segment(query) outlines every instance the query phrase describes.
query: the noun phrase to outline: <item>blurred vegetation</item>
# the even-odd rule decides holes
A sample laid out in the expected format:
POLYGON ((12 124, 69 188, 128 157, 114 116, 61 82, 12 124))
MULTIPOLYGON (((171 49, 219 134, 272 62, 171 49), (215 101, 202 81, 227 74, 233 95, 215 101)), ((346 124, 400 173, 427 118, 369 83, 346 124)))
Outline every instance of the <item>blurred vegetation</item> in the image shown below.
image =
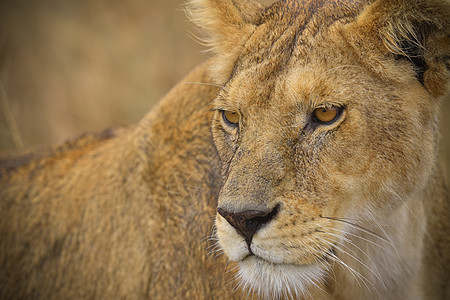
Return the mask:
MULTIPOLYGON (((188 22, 183 10, 184 0, 137 0, 119 1, 97 0, 0 0, 0 151, 17 149, 43 144, 55 143, 87 131, 97 131, 104 128, 137 122, 165 93, 196 65, 207 58, 203 48, 189 36, 189 32, 195 32, 194 27, 188 22)), ((450 99, 445 99, 442 109, 441 131, 442 135, 441 160, 448 174, 450 159, 450 117, 450 99)), ((265 0, 267 4, 275 1, 265 0)))
POLYGON ((138 0, 118 1, 96 0, 1 0, 0 5, 0 77, 9 108, 3 104, 0 119, 0 149, 14 149, 18 139, 22 140, 25 146, 58 142, 68 137, 87 131, 95 131, 107 127, 137 122, 154 104, 162 96, 192 68, 207 57, 200 52, 203 48, 187 35, 189 31, 194 31, 193 27, 186 19, 183 9, 183 0, 138 0), (11 113, 17 124, 18 132, 11 131, 11 113), (20 138, 12 138, 19 133, 20 138))

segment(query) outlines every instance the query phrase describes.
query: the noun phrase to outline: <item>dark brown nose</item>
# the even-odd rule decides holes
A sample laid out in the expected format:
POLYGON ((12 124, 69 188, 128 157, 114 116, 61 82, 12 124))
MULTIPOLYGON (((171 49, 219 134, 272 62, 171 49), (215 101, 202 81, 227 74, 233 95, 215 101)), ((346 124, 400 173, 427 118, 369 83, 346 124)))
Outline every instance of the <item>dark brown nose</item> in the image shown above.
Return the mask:
POLYGON ((229 222, 238 232, 238 233, 244 237, 249 247, 249 249, 254 234, 262 227, 273 219, 277 213, 279 209, 279 204, 277 204, 272 210, 268 211, 254 210, 250 210, 238 213, 231 213, 219 207, 217 208, 217 212, 229 222))

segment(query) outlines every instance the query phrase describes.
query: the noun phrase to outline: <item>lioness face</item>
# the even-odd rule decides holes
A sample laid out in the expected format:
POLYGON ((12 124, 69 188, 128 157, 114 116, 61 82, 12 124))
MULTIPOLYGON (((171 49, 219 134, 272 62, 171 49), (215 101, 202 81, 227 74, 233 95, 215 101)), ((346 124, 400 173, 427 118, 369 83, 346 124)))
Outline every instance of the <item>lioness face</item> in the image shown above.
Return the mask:
POLYGON ((216 223, 219 243, 229 259, 239 263, 241 284, 259 293, 268 295, 301 294, 310 286, 324 278, 343 250, 343 243, 347 237, 361 234, 361 228, 372 228, 375 214, 388 214, 401 204, 404 197, 423 187, 425 178, 433 159, 435 121, 432 116, 432 99, 416 77, 410 64, 397 60, 388 51, 365 54, 349 44, 353 34, 352 13, 344 11, 337 12, 322 8, 314 13, 314 5, 303 7, 297 2, 283 2, 271 8, 243 45, 232 72, 214 103, 215 114, 212 124, 214 140, 223 165, 223 185, 220 193, 216 223), (373 69, 373 64, 382 69, 385 76, 380 76, 373 69))

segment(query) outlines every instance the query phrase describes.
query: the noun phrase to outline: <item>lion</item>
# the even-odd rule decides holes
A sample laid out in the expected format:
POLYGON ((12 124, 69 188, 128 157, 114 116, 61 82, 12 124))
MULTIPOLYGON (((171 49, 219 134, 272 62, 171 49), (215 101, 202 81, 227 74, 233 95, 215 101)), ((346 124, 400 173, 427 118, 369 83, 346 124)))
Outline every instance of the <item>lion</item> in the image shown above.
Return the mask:
POLYGON ((59 146, 2 157, 0 165, 0 299, 130 298, 135 299, 240 299, 244 297, 278 299, 448 299, 450 267, 450 220, 448 192, 438 163, 438 118, 440 105, 448 95, 450 32, 450 6, 447 0, 384 0, 362 1, 340 0, 285 0, 266 7, 253 0, 190 0, 188 15, 202 30, 214 56, 185 77, 139 124, 83 136, 59 146))

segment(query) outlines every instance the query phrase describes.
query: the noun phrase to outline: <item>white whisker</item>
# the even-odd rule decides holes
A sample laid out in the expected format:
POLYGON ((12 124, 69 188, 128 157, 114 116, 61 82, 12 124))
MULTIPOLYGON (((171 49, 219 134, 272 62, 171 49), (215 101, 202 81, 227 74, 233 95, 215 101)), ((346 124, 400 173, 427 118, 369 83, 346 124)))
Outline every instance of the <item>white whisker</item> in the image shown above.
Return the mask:
MULTIPOLYGON (((346 268, 352 275, 355 279, 359 286, 361 287, 359 279, 365 285, 368 290, 370 290, 365 281, 369 282, 372 286, 374 284, 371 282, 364 276, 357 271, 352 268, 345 263, 338 257, 334 254, 329 252, 328 256, 346 268)), ((311 242, 318 246, 318 248, 321 248, 319 244, 315 241, 311 239, 309 239, 311 242)), ((325 243, 329 243, 333 246, 335 246, 328 241, 318 238, 322 241, 325 241, 325 243)))
POLYGON ((415 219, 425 233, 429 239, 433 246, 433 248, 436 252, 437 255, 438 253, 438 252, 435 244, 433 239, 429 233, 427 229, 427 227, 416 215, 411 209, 403 198, 395 191, 393 189, 386 186, 384 186, 385 190, 392 194, 403 203, 406 208, 409 212, 415 219))
MULTIPOLYGON (((345 244, 338 241, 335 243, 330 242, 324 239, 320 239, 329 245, 335 248, 344 254, 348 255, 350 257, 363 266, 376 277, 386 290, 387 290, 387 288, 384 283, 378 271, 376 272, 365 263, 359 258, 358 258, 356 253, 346 245, 345 244), (351 251, 352 253, 351 255, 347 250, 351 251)), ((352 245, 352 246, 357 247, 369 260, 372 265, 376 268, 376 266, 374 263, 366 253, 360 248, 353 244, 352 245)), ((333 237, 337 236, 328 232, 323 232, 333 237)))
POLYGON ((364 276, 357 271, 352 268, 345 263, 339 258, 335 255, 331 253, 330 256, 338 263, 345 267, 354 277, 359 286, 361 287, 359 279, 365 285, 368 290, 370 290, 369 286, 367 285, 366 281, 370 283, 373 287, 373 283, 371 282, 364 276))
POLYGON ((390 242, 390 240, 389 239, 378 234, 359 225, 353 223, 345 219, 340 218, 326 217, 322 216, 321 218, 322 218, 337 222, 341 222, 360 230, 368 234, 378 238, 386 242, 390 242))
MULTIPOLYGON (((328 228, 329 230, 333 230, 339 233, 343 233, 342 234, 351 236, 366 242, 371 244, 382 249, 383 250, 392 255, 395 255, 389 249, 375 242, 356 234, 342 230, 335 228, 328 228)), ((394 245, 387 241, 384 242, 387 242, 392 248, 396 249, 394 245)), ((351 241, 347 239, 346 241, 354 245, 351 241)))

